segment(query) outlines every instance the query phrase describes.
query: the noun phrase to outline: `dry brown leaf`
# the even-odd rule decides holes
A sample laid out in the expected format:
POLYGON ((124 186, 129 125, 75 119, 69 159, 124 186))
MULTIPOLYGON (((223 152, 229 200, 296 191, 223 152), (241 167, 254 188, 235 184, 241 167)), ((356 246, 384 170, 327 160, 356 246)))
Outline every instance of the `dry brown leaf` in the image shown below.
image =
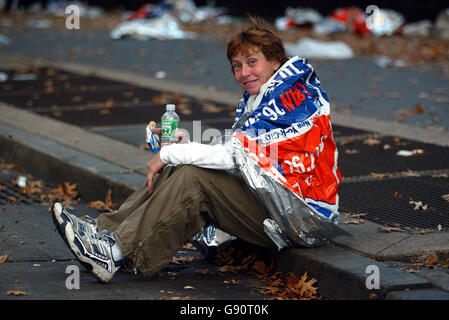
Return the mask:
POLYGON ((387 173, 370 173, 370 177, 371 176, 377 179, 381 179, 388 178, 390 175, 387 173))
POLYGON ((195 251, 198 249, 189 241, 188 241, 184 244, 183 249, 185 249, 195 251))
POLYGON ((24 295, 28 295, 28 293, 23 291, 14 290, 10 290, 5 292, 6 294, 6 295, 10 296, 11 295, 17 296, 24 295))
POLYGON ((94 208, 98 211, 101 211, 114 212, 116 206, 117 205, 112 202, 112 192, 110 188, 106 196, 105 202, 99 200, 97 201, 92 201, 88 202, 88 206, 94 208))
POLYGON ((176 257, 176 256, 172 258, 171 262, 175 264, 184 264, 193 262, 196 259, 192 256, 186 255, 187 256, 176 257))
POLYGON ((440 196, 446 201, 449 202, 449 194, 444 194, 440 196))
POLYGON ((195 273, 199 273, 203 275, 211 274, 212 272, 208 269, 198 269, 200 270, 196 270, 195 273))
POLYGON ((347 154, 351 155, 354 154, 358 154, 360 151, 356 149, 345 149, 344 153, 347 154))
POLYGON ((254 269, 258 272, 262 274, 263 274, 267 273, 267 269, 264 262, 262 261, 256 261, 254 264, 254 269))
POLYGON ((369 138, 365 140, 364 139, 363 144, 370 145, 368 146, 376 145, 380 144, 380 140, 373 138, 369 138))
POLYGON ((6 255, 2 256, 0 256, 0 264, 3 263, 5 263, 7 259, 8 256, 6 255))
POLYGON ((437 263, 438 259, 435 255, 432 255, 428 257, 425 264, 428 265, 435 265, 437 263))
POLYGON ((412 209, 415 210, 415 211, 420 209, 420 208, 424 211, 426 211, 428 209, 428 205, 427 204, 423 205, 422 201, 415 201, 411 200, 410 199, 409 204, 413 204, 415 207, 412 209))
POLYGON ((380 227, 376 230, 378 230, 378 232, 383 232, 387 233, 396 232, 404 232, 406 231, 396 227, 380 227))

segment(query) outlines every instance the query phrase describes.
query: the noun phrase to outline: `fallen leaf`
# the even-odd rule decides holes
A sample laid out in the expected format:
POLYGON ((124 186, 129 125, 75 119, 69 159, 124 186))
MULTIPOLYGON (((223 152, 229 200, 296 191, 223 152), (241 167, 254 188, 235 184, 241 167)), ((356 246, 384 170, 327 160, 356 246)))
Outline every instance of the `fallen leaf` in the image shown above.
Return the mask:
POLYGON ((212 272, 208 269, 198 269, 200 270, 196 270, 195 273, 199 273, 205 275, 209 274, 212 272))
POLYGON ((175 264, 183 264, 190 263, 196 259, 192 256, 186 255, 187 256, 176 257, 176 256, 172 258, 171 262, 175 264))
POLYGON ((396 232, 406 232, 406 231, 399 228, 393 227, 380 227, 376 230, 378 230, 378 232, 383 232, 387 233, 396 232))
POLYGON ((445 201, 449 202, 449 194, 444 194, 441 196, 445 201))
POLYGON ((410 202, 409 200, 409 204, 413 204, 415 206, 413 210, 415 210, 415 211, 420 209, 420 207, 423 211, 427 210, 428 206, 427 204, 423 205, 424 204, 420 201, 415 201, 411 200, 410 202))
POLYGON ((417 103, 413 109, 413 111, 417 114, 422 114, 426 111, 425 110, 421 103, 418 103, 418 105, 417 103))
POLYGON ((107 212, 114 212, 115 209, 117 205, 112 202, 112 191, 113 190, 109 189, 104 202, 99 200, 97 201, 92 201, 88 202, 88 206, 94 208, 98 211, 102 212, 106 211, 107 212))
POLYGON ((2 256, 0 256, 0 264, 3 263, 5 263, 7 259, 8 256, 6 255, 2 256))
POLYGON ((390 175, 387 173, 370 173, 370 177, 371 176, 377 179, 381 179, 388 178, 390 175))
POLYGON ((24 295, 28 295, 28 293, 23 291, 11 290, 10 291, 6 291, 6 295, 10 296, 11 295, 17 296, 24 295))
POLYGON ((351 155, 352 154, 358 154, 360 151, 356 149, 345 149, 344 153, 347 154, 351 155))
POLYGON ((373 138, 369 138, 365 140, 364 140, 363 144, 370 145, 370 146, 375 145, 376 145, 380 144, 380 140, 373 138))
POLYGON ((436 264, 438 260, 436 256, 434 255, 432 255, 428 257, 425 264, 428 265, 434 265, 436 264))
POLYGON ((363 219, 348 219, 350 220, 345 220, 341 223, 346 224, 361 224, 365 222, 365 220, 363 219))

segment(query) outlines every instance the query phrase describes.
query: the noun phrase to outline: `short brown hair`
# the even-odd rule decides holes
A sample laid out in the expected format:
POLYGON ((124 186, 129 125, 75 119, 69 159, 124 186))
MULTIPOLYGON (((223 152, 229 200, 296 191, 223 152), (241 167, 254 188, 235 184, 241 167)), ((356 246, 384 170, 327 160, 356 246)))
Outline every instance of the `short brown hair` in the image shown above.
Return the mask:
POLYGON ((230 39, 227 45, 227 58, 231 63, 233 57, 240 52, 247 54, 252 47, 255 47, 262 51, 268 61, 278 61, 282 66, 288 59, 286 55, 283 43, 281 39, 268 25, 263 19, 255 17, 249 17, 253 25, 244 28, 230 39))

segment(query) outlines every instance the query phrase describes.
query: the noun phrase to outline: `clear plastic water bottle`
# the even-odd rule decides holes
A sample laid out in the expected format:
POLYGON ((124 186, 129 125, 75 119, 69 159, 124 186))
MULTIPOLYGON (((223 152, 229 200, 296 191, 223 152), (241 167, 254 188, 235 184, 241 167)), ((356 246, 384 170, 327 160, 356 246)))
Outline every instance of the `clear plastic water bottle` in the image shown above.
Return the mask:
POLYGON ((162 131, 161 132, 161 147, 168 145, 172 143, 178 143, 177 139, 175 136, 176 131, 179 129, 179 123, 180 119, 178 115, 176 114, 175 109, 175 104, 166 104, 166 112, 162 115, 161 120, 162 131))

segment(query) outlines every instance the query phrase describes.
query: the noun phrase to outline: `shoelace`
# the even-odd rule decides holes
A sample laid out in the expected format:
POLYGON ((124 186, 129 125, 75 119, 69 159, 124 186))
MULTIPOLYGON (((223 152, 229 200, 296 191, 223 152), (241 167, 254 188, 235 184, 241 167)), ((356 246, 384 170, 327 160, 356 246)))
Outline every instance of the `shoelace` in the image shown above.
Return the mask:
POLYGON ((94 233, 85 233, 88 238, 89 243, 95 245, 100 251, 100 253, 108 257, 108 258, 112 258, 111 255, 111 246, 116 242, 112 234, 111 236, 108 232, 102 231, 94 233))

